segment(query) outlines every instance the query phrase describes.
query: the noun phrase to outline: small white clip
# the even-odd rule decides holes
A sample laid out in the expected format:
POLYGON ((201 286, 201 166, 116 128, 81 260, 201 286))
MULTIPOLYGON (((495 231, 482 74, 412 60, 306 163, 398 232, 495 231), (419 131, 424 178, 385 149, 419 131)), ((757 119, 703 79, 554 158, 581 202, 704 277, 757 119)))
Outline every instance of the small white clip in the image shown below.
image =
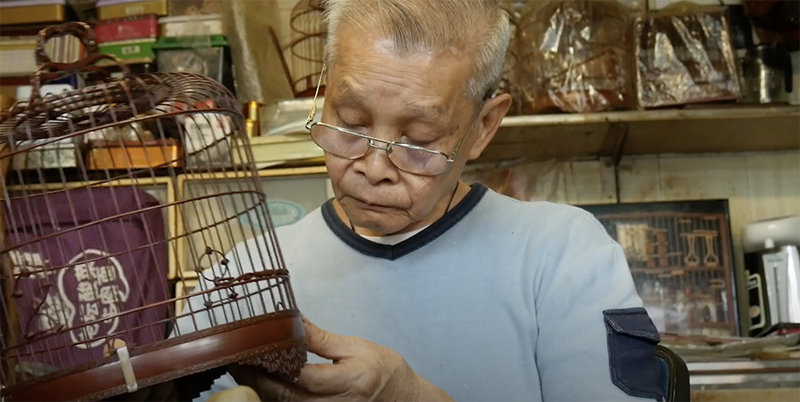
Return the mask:
POLYGON ((138 390, 138 386, 135 374, 130 360, 130 356, 126 345, 122 347, 115 350, 119 359, 121 367, 127 388, 129 394, 138 390))

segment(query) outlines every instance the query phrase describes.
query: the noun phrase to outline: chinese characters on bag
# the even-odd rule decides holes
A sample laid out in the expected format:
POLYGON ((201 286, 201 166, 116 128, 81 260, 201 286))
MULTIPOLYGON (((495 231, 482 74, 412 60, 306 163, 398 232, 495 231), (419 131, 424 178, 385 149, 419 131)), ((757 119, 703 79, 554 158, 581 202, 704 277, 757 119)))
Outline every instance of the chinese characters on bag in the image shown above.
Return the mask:
POLYGON ((77 304, 77 308, 67 308, 68 316, 68 326, 73 329, 70 334, 77 347, 89 349, 99 346, 103 343, 106 336, 111 334, 118 328, 121 306, 129 300, 130 287, 127 279, 118 260, 104 252, 97 250, 89 249, 72 259, 71 263, 76 263, 72 268, 62 271, 59 278, 59 290, 64 301, 70 305, 73 301, 77 304), (72 275, 76 284, 72 298, 65 291, 64 272, 72 275))

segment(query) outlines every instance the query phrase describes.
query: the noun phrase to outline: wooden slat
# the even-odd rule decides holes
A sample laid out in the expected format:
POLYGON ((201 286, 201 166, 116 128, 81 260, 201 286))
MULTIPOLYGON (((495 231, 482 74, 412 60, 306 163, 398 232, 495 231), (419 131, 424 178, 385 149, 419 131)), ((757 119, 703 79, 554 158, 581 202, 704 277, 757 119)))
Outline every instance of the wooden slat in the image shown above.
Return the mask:
POLYGON ((795 402, 800 400, 800 389, 796 388, 767 388, 763 389, 730 389, 722 390, 692 391, 691 396, 692 402, 795 402))
POLYGON ((498 133, 477 162, 493 162, 523 158, 534 160, 565 159, 594 159, 604 156, 612 156, 607 135, 612 124, 628 126, 627 135, 621 150, 622 155, 731 153, 795 150, 800 150, 800 106, 730 106, 724 107, 702 106, 692 108, 585 114, 571 114, 516 116, 506 117, 498 133))
POLYGON ((565 159, 594 159, 603 147, 605 135, 611 125, 604 123, 590 123, 592 124, 573 125, 517 127, 504 127, 499 130, 495 137, 479 159, 482 162, 506 160, 521 158, 526 158, 534 160, 565 159))

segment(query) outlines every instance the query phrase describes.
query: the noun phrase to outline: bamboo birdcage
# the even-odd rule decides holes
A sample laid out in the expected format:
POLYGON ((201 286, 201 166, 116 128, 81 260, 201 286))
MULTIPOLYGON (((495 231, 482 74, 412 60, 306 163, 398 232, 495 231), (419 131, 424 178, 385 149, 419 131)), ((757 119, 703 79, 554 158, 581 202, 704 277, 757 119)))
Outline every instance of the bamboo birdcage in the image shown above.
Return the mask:
MULTIPOLYGON (((308 97, 313 96, 324 61, 328 28, 324 16, 324 6, 322 0, 299 0, 291 11, 290 23, 292 38, 289 46, 291 54, 292 66, 292 87, 296 98, 308 97)), ((325 83, 324 78, 320 86, 320 94, 324 94, 324 87, 325 83)))
POLYGON ((231 363, 284 376, 297 376, 306 359, 302 324, 248 143, 240 104, 226 88, 206 77, 188 73, 133 75, 115 56, 99 54, 93 31, 85 23, 69 23, 44 29, 38 36, 37 71, 30 80, 34 89, 28 103, 15 105, 0 121, 0 169, 2 186, 0 225, 2 344, 2 399, 10 401, 101 400, 172 381, 186 384, 179 400, 191 400, 231 363), (145 128, 155 140, 190 141, 202 131, 215 131, 210 140, 193 152, 208 152, 218 142, 231 142, 237 164, 197 166, 180 169, 163 147, 160 159, 149 166, 90 169, 79 159, 78 167, 8 171, 10 160, 66 138, 109 135, 105 142, 118 141, 125 153, 153 142, 137 131, 138 142, 129 137, 124 141, 110 137, 115 127, 145 128), (180 173, 201 175, 213 173, 231 177, 205 193, 163 204, 143 190, 165 176, 173 179, 180 173), (173 296, 166 266, 174 244, 191 235, 196 237, 189 250, 201 283, 192 295, 173 296), (122 77, 68 92, 40 96, 41 83, 67 73, 104 72, 94 63, 108 58, 124 72, 122 77), (76 63, 51 63, 42 49, 48 39, 72 34, 81 40, 88 56, 76 63), (176 235, 165 228, 162 211, 167 210, 179 217, 178 222, 194 221, 203 223, 176 235), (217 246, 245 230, 247 240, 226 251, 217 246), (241 215, 260 221, 258 225, 239 225, 241 215), (44 182, 49 185, 34 191, 25 185, 44 182), (173 309, 179 300, 184 306, 181 312, 173 309), (114 186, 124 180, 128 186, 114 186))

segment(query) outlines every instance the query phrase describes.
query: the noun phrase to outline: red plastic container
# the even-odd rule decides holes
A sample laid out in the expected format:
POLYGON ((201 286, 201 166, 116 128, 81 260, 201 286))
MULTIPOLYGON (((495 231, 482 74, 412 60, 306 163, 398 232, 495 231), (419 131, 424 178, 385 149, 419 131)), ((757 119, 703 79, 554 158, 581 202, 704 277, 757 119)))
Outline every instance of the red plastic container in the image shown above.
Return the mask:
POLYGON ((103 20, 99 21, 94 30, 97 38, 97 43, 105 43, 157 37, 159 32, 158 17, 155 15, 146 15, 119 19, 103 20))

